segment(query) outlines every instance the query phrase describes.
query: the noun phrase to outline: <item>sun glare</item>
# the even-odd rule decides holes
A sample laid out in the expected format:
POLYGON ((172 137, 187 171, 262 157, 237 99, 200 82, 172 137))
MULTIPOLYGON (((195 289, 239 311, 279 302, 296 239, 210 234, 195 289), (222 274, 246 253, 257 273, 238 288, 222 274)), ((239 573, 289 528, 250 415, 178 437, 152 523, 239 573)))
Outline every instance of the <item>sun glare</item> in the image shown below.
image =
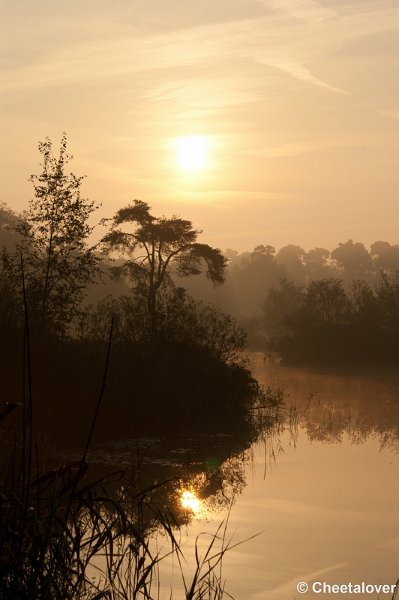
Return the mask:
POLYGON ((181 504, 183 508, 187 510, 191 510, 195 515, 201 510, 202 504, 200 500, 196 496, 193 492, 187 490, 182 492, 181 499, 181 504))
POLYGON ((193 173, 202 171, 206 169, 209 163, 209 139, 205 136, 197 135, 195 136, 185 136, 177 138, 176 139, 177 161, 180 168, 184 171, 193 173))

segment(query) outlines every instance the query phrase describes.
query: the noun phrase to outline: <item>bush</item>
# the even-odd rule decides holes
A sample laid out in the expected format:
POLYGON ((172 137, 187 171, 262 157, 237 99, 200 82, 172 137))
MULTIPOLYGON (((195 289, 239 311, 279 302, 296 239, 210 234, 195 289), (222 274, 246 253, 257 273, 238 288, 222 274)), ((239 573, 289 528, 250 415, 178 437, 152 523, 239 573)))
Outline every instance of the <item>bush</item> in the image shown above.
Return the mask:
MULTIPOLYGON (((372 362, 397 364, 399 360, 399 349, 397 343, 399 332, 399 281, 382 274, 379 281, 373 286, 363 281, 354 281, 349 288, 345 289, 342 281, 335 279, 328 279, 310 282, 303 290, 296 290, 296 308, 287 302, 281 302, 281 306, 289 306, 289 310, 280 313, 269 344, 269 349, 276 351, 288 362, 303 363, 367 363, 372 362)), ((285 283, 277 292, 273 291, 266 300, 264 308, 267 322, 277 299, 289 294, 290 289, 285 283)))

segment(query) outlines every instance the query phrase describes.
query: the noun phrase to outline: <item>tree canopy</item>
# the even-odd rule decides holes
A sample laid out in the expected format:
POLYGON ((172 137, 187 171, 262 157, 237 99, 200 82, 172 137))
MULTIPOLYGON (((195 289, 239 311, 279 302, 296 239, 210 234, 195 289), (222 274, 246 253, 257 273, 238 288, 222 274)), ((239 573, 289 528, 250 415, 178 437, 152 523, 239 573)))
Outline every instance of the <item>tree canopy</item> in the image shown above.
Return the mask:
POLYGON ((80 189, 83 178, 66 172, 66 166, 72 157, 67 152, 67 139, 65 133, 62 138, 58 156, 54 155, 51 139, 47 138, 39 144, 39 151, 42 156, 41 174, 29 177, 34 187, 34 197, 30 200, 28 209, 18 221, 14 229, 20 236, 16 247, 17 251, 14 255, 8 252, 3 252, 3 266, 9 274, 13 273, 17 287, 22 262, 30 312, 34 322, 42 331, 50 329, 59 333, 65 332, 75 315, 81 301, 85 286, 94 279, 98 260, 94 253, 94 249, 88 246, 88 238, 93 228, 89 223, 89 218, 96 208, 95 203, 81 197, 80 189))
POLYGON ((102 239, 103 248, 107 254, 116 254, 125 260, 119 270, 130 276, 134 285, 145 292, 149 312, 153 327, 156 327, 158 296, 168 283, 173 286, 170 267, 175 266, 175 273, 179 276, 198 275, 203 272, 216 286, 224 281, 224 272, 227 262, 221 251, 206 244, 196 242, 201 231, 194 229, 191 221, 185 220, 175 215, 171 217, 156 217, 150 213, 150 205, 140 200, 134 200, 133 204, 119 210, 114 217, 110 231, 102 239), (121 229, 122 225, 134 227, 121 229))

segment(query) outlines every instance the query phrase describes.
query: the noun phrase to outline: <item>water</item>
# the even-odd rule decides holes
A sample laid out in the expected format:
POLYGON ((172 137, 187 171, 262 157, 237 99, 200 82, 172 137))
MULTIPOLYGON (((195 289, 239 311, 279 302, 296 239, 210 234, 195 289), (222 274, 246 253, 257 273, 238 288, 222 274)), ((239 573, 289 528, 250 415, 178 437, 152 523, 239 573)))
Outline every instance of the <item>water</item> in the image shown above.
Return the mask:
MULTIPOLYGON (((235 502, 229 518, 229 530, 237 541, 259 534, 226 554, 223 573, 226 578, 226 589, 237 598, 249 600, 291 600, 295 598, 331 597, 320 593, 299 594, 296 588, 298 582, 326 582, 330 584, 393 584, 399 576, 399 468, 399 377, 391 373, 338 375, 265 365, 260 354, 254 357, 254 372, 262 382, 283 385, 290 397, 286 402, 296 408, 282 428, 264 443, 257 443, 253 450, 253 461, 245 466, 246 486, 235 502)), ((202 530, 211 531, 220 518, 219 514, 209 523, 195 521, 188 530, 191 539, 202 530)), ((331 594, 332 597, 391 598, 393 594, 364 593, 357 594, 331 594)))
MULTIPOLYGON (((217 435, 211 440, 189 438, 175 441, 169 451, 162 440, 152 440, 153 456, 148 461, 148 468, 158 469, 157 479, 177 473, 182 479, 169 498, 180 518, 183 551, 188 560, 187 573, 192 571, 194 546, 198 535, 206 532, 212 533, 226 516, 231 501, 226 540, 232 538, 232 544, 244 541, 226 553, 223 564, 223 576, 226 580, 226 589, 234 598, 246 600, 286 600, 327 597, 350 598, 392 598, 392 593, 326 594, 309 592, 301 595, 296 588, 298 582, 313 583, 368 585, 394 584, 399 576, 399 476, 399 376, 389 371, 336 373, 287 368, 264 363, 262 354, 253 354, 253 369, 257 378, 265 384, 281 385, 285 388, 287 409, 280 423, 255 444, 246 445, 247 437, 217 435), (181 493, 190 490, 202 490, 192 511, 181 506, 181 493)), ((163 586, 160 597, 169 598, 168 586, 173 582, 175 598, 184 597, 179 569, 166 561, 161 568, 163 586)), ((123 455, 126 462, 133 450, 125 442, 107 448, 110 463, 123 455)), ((204 552, 211 538, 201 534, 197 546, 204 552)))
POLYGON ((380 452, 378 441, 372 440, 361 446, 353 444, 349 437, 345 435, 340 445, 309 441, 304 430, 300 430, 295 450, 288 435, 284 435, 281 442, 285 452, 277 458, 277 463, 263 479, 264 462, 263 447, 255 448, 255 465, 247 475, 247 487, 234 506, 230 518, 230 530, 236 531, 235 538, 245 538, 262 531, 258 538, 249 541, 226 557, 224 572, 228 582, 228 590, 238 598, 273 600, 284 600, 299 597, 294 588, 298 582, 317 579, 335 583, 366 581, 372 583, 396 581, 399 571, 399 545, 397 459, 389 450, 380 452))

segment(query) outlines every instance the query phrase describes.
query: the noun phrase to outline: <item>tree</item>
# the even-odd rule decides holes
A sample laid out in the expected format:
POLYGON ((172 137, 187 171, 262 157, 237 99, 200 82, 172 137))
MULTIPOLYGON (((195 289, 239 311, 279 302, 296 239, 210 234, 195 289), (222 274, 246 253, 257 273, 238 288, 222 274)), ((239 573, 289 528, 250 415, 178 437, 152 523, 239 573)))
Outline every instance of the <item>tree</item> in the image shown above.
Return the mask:
POLYGON ((275 254, 275 248, 270 245, 264 245, 262 244, 255 247, 253 251, 250 255, 250 260, 255 261, 260 260, 272 262, 274 258, 275 254))
POLYGON ((394 277, 399 271, 399 245, 392 245, 387 242, 381 241, 377 241, 371 245, 371 254, 373 262, 377 268, 394 277))
POLYGON ((4 203, 0 203, 0 246, 1 250, 3 247, 10 251, 15 248, 15 246, 19 238, 16 234, 15 229, 18 223, 18 218, 16 214, 4 203))
POLYGON ((349 304, 347 296, 341 280, 332 278, 312 281, 308 284, 301 309, 301 318, 307 317, 310 322, 317 326, 333 326, 342 324, 346 321, 349 308, 349 304))
POLYGON ((328 278, 331 274, 331 270, 327 262, 329 258, 330 254, 329 250, 318 247, 310 250, 305 256, 305 271, 307 280, 328 278))
MULTIPOLYGON (((14 285, 9 273, 0 263, 0 339, 7 340, 6 344, 8 345, 12 336, 15 336, 15 331, 18 321, 18 309, 15 300, 14 285)), ((0 203, 0 245, 1 255, 4 256, 4 263, 7 262, 6 257, 8 252, 14 251, 19 238, 16 234, 15 229, 18 223, 18 216, 4 203, 0 203)))
POLYGON ((338 247, 331 252, 331 258, 336 261, 337 265, 342 269, 347 280, 363 279, 367 279, 372 269, 372 261, 370 255, 362 243, 354 243, 353 240, 349 240, 344 243, 339 243, 338 247))
POLYGON ((248 317, 259 313, 260 305, 260 301, 268 292, 271 287, 278 285, 279 279, 285 272, 274 260, 275 250, 273 246, 261 244, 255 247, 253 251, 243 260, 239 262, 237 266, 232 272, 228 282, 235 292, 237 311, 237 315, 248 317))
POLYGON ((66 165, 72 157, 67 154, 67 140, 64 132, 61 141, 59 156, 54 156, 51 142, 49 138, 39 144, 39 151, 42 156, 42 172, 38 175, 33 175, 29 178, 34 187, 34 198, 30 200, 28 209, 15 228, 22 238, 17 245, 17 253, 13 256, 7 253, 3 254, 3 263, 6 269, 16 275, 20 271, 22 259, 29 310, 34 325, 42 331, 50 331, 65 334, 77 311, 84 294, 84 289, 88 283, 93 281, 97 272, 98 260, 93 251, 86 242, 93 229, 88 222, 90 216, 97 207, 93 202, 81 197, 80 189, 83 178, 66 173, 66 165))
POLYGON ((341 280, 331 278, 329 279, 311 281, 303 291, 301 295, 297 294, 298 301, 295 307, 288 312, 289 304, 285 311, 285 315, 280 318, 286 329, 280 331, 272 342, 272 348, 280 352, 284 359, 295 361, 304 361, 317 362, 330 359, 335 360, 343 356, 348 345, 347 327, 350 316, 350 305, 341 280))
POLYGON ((277 264, 285 267, 288 279, 290 279, 298 283, 302 283, 304 279, 304 258, 306 254, 302 248, 292 243, 281 248, 277 253, 275 259, 277 264))
POLYGON ((119 210, 114 217, 110 232, 103 237, 102 244, 106 253, 120 252, 126 259, 118 270, 129 275, 140 291, 145 294, 151 327, 151 335, 155 334, 157 328, 159 296, 171 282, 170 269, 174 264, 178 276, 198 275, 204 271, 215 285, 224 282, 224 272, 227 262, 220 250, 196 241, 200 231, 193 229, 192 223, 177 216, 169 218, 153 216, 150 212, 150 205, 140 200, 134 200, 133 204, 119 210), (119 226, 129 224, 134 226, 133 231, 123 231, 119 226))
POLYGON ((289 334, 289 329, 287 326, 287 319, 302 305, 304 293, 302 286, 299 286, 288 280, 281 279, 279 283, 279 287, 270 289, 267 296, 262 305, 262 319, 266 334, 270 340, 279 337, 289 334))

